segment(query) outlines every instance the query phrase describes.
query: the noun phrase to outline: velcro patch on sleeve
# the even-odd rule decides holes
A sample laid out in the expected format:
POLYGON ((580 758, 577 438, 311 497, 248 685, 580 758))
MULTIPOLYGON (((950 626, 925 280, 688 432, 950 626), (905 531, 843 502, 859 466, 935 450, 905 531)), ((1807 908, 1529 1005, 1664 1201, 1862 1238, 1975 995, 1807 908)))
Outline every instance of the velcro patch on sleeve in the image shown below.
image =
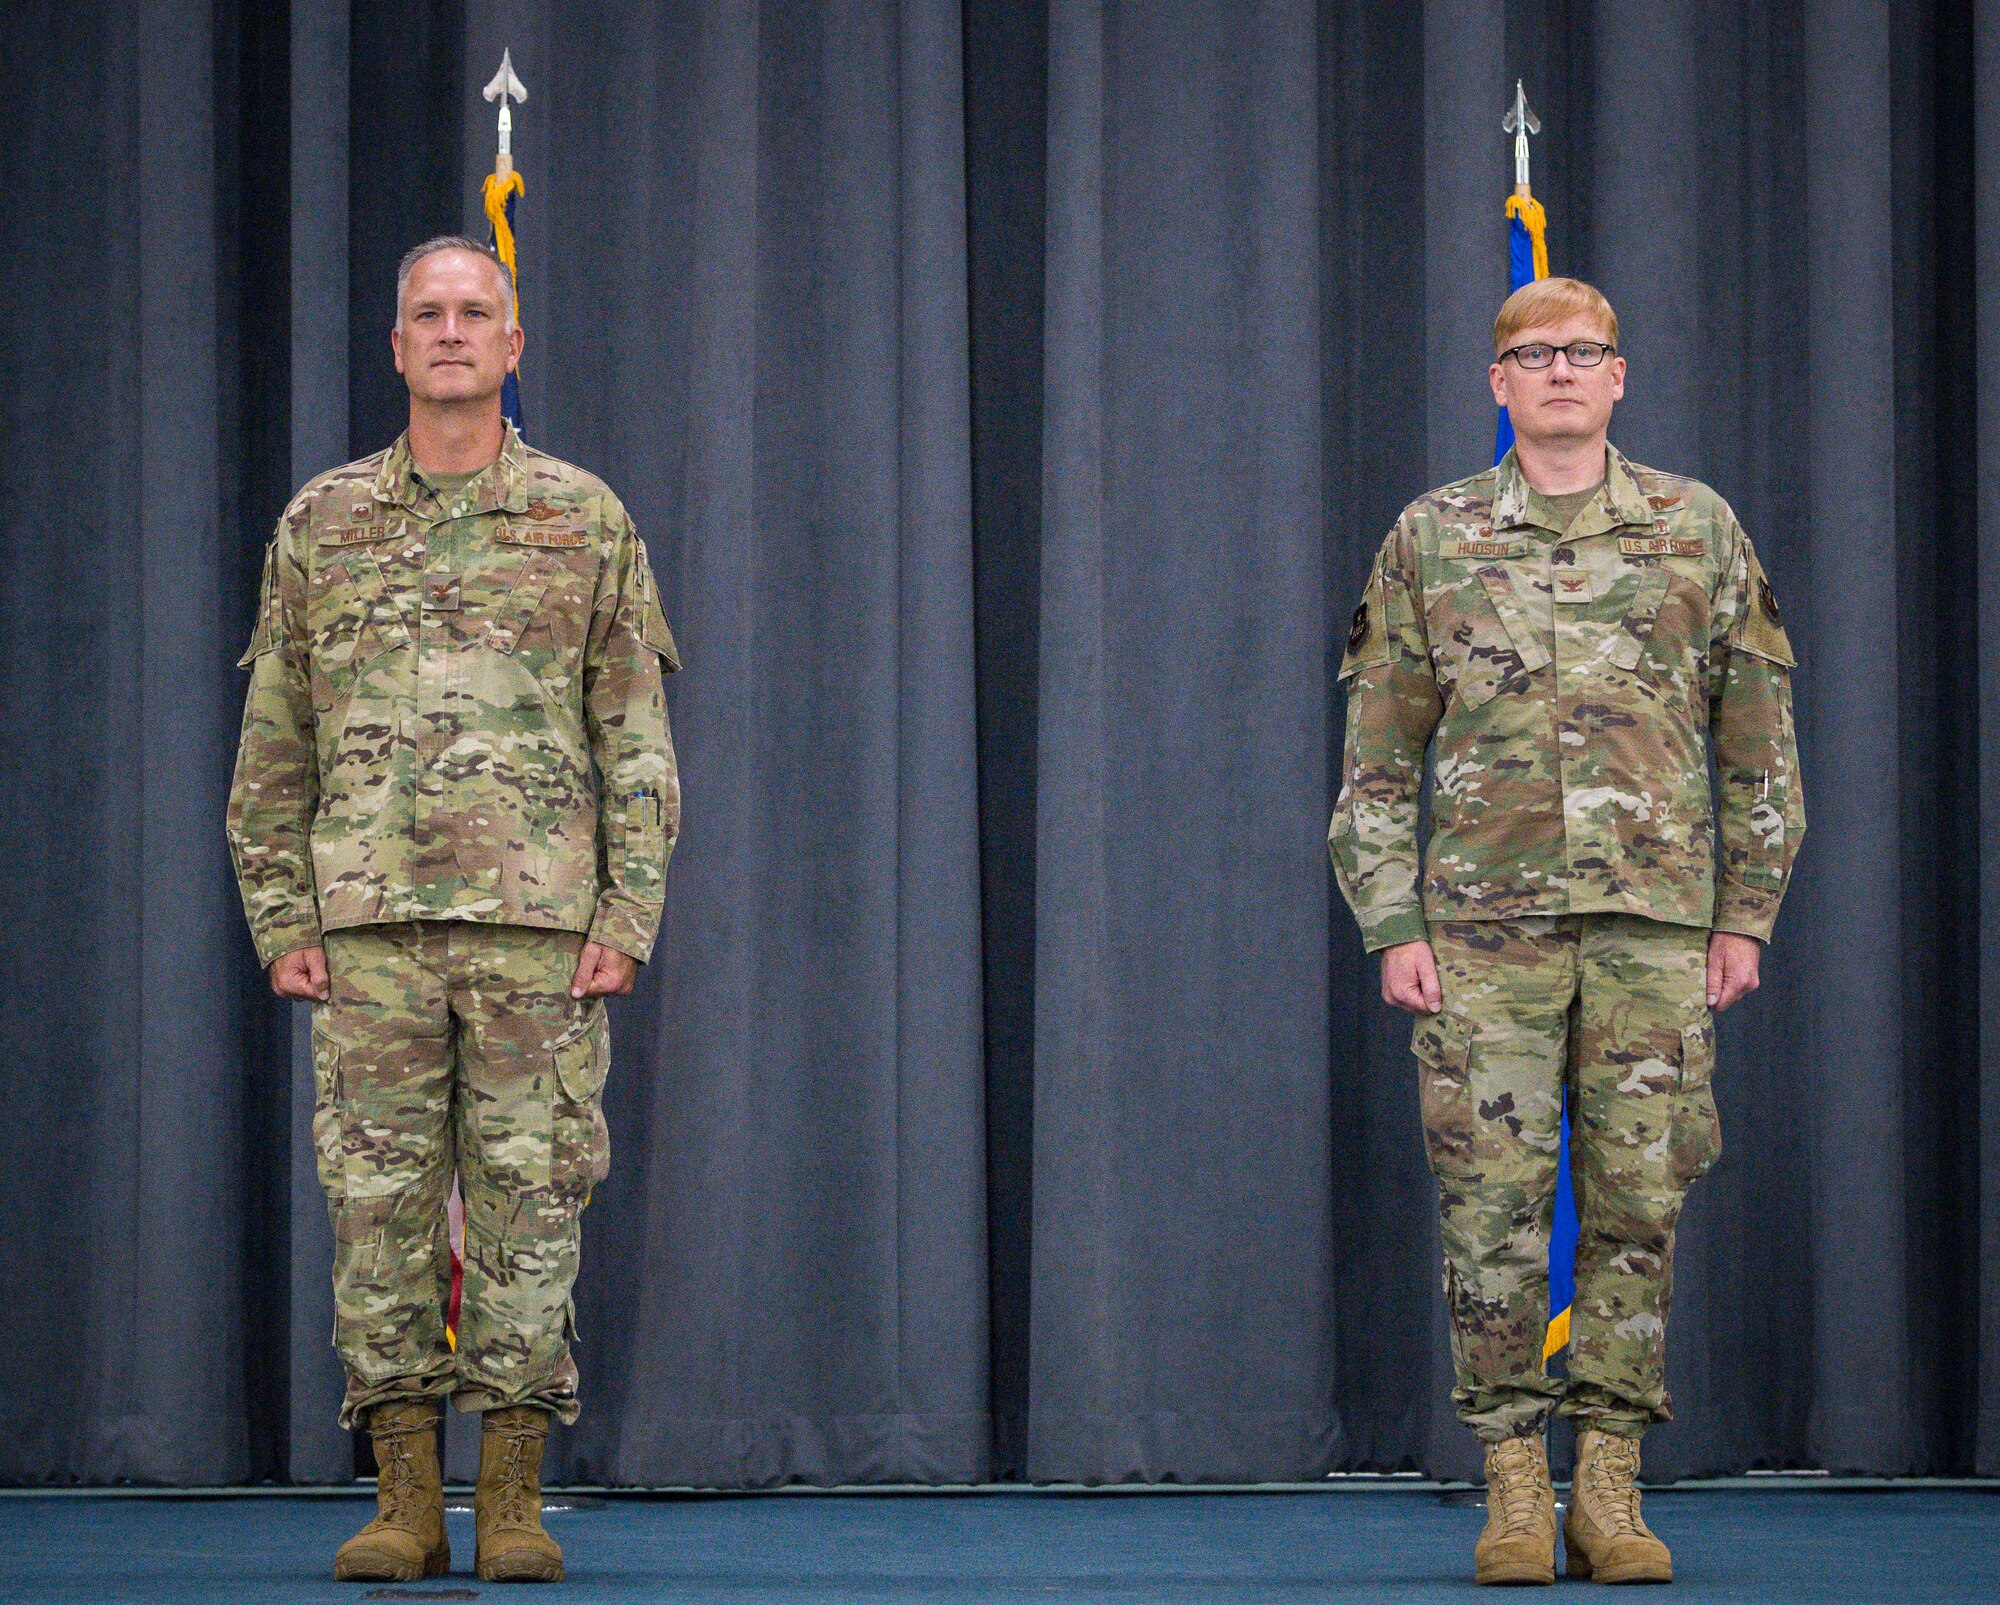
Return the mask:
POLYGON ((1734 648, 1786 668, 1795 667, 1797 661, 1785 628, 1775 594, 1754 551, 1746 539, 1747 587, 1744 610, 1732 640, 1734 648))
POLYGON ((656 653, 666 674, 680 671, 682 664, 676 642, 666 619, 643 540, 635 537, 636 555, 634 578, 637 588, 640 613, 639 633, 643 644, 656 653))
POLYGON ((1371 574, 1362 599, 1351 618, 1337 678, 1344 681, 1367 669, 1389 662, 1394 655, 1394 647, 1388 631, 1383 581, 1378 569, 1371 574))
POLYGON ((260 601, 251 639, 237 663, 237 668, 248 668, 258 656, 275 649, 280 643, 282 619, 278 589, 278 577, 275 539, 267 547, 260 592, 260 601))
POLYGON ((682 665, 676 642, 657 601, 651 600, 642 619, 640 634, 643 644, 658 656, 666 673, 678 672, 682 665))

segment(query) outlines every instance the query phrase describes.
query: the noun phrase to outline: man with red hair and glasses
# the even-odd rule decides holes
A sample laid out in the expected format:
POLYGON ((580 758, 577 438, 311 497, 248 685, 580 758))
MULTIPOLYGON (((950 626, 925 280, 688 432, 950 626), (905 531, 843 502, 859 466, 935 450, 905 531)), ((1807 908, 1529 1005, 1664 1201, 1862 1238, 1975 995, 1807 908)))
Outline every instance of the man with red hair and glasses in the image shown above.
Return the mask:
POLYGON ((1687 1189, 1718 1157, 1713 1015, 1752 991, 1805 826, 1788 675, 1795 661, 1771 587, 1732 509, 1705 484, 1631 464, 1607 440, 1626 374, 1615 313, 1599 291, 1571 278, 1546 278, 1517 290, 1498 314, 1490 385, 1517 438, 1499 465, 1412 502, 1383 542, 1353 621, 1339 675, 1349 694, 1342 782, 1329 836, 1338 882, 1380 964, 1384 1000, 1412 1013, 1426 1149, 1438 1180, 1459 1416, 1484 1440, 1489 1517, 1474 1554, 1479 1582, 1552 1582, 1556 1519, 1542 1432, 1553 1411, 1578 1428, 1578 1468, 1563 1530, 1569 1572, 1612 1582, 1671 1581, 1671 1555, 1641 1519, 1637 1483, 1641 1433, 1672 1413, 1663 1375, 1674 1229, 1687 1189), (1580 1224, 1568 1378, 1546 1375, 1547 1254, 1565 1098, 1580 1224), (1419 798, 1427 756, 1434 770, 1431 840, 1419 853, 1419 798))

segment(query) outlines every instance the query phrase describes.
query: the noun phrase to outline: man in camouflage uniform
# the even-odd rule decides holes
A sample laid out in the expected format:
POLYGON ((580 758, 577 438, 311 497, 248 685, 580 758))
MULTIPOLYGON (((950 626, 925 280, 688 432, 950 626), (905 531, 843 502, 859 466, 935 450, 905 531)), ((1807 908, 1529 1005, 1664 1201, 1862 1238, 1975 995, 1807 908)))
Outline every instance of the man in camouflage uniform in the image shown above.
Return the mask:
POLYGON ((1340 887, 1381 965, 1385 1000, 1413 1012, 1426 1148, 1438 1182, 1460 1416, 1486 1441, 1490 1518, 1475 1555, 1480 1581, 1551 1582, 1556 1521, 1540 1429, 1557 1409, 1579 1427, 1579 1470, 1564 1530, 1570 1571, 1612 1582, 1671 1579, 1671 1556, 1639 1519, 1639 1435, 1671 1410, 1662 1375, 1674 1229, 1687 1188, 1719 1155, 1712 1015, 1752 989, 1805 826, 1788 678, 1794 659, 1772 590, 1732 510, 1704 484, 1630 464, 1606 440, 1623 379, 1615 314, 1590 286, 1554 278, 1517 291, 1496 323, 1495 398, 1510 411, 1518 443, 1498 466, 1411 503, 1383 543, 1355 615, 1339 677, 1348 688, 1347 745, 1329 843, 1340 887), (1546 1262, 1565 1092, 1580 1224, 1568 1385, 1545 1374, 1546 1262), (1427 753, 1434 769, 1430 842, 1419 863, 1419 797, 1427 753), (1720 777, 1720 818, 1710 795, 1710 754, 1720 777))
POLYGON ((661 675, 679 666, 641 542, 619 500, 595 477, 529 448, 504 424, 499 394, 522 349, 507 272, 484 246, 453 237, 421 245, 402 264, 393 347, 411 394, 410 429, 390 450, 317 477, 287 507, 267 556, 227 833, 256 947, 278 995, 312 1000, 316 1151, 335 1236, 336 1344, 349 1376, 341 1423, 369 1426, 380 1462, 379 1515, 335 1557, 337 1578, 406 1581, 448 1568, 435 1430, 440 1399, 483 1413, 477 1568, 488 1581, 560 1578, 562 1555, 539 1525, 539 1466, 549 1415, 575 1420, 577 1373, 567 1350, 581 1211, 609 1163, 600 1092, 610 1060, 603 997, 629 991, 654 942, 679 811, 661 675), (456 1174, 466 1211, 463 1295, 455 1353, 443 1325, 449 1277, 446 1200, 456 1174))

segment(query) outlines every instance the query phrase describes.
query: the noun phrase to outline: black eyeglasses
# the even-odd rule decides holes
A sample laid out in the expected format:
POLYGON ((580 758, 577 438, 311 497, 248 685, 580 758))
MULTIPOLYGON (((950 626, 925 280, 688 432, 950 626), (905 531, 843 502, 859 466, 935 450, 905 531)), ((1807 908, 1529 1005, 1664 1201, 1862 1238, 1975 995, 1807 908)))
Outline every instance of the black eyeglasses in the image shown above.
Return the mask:
POLYGON ((1572 368, 1588 368, 1600 365, 1607 357, 1616 353, 1615 345, 1601 342, 1579 341, 1562 346, 1534 343, 1514 347, 1500 353, 1496 361, 1502 362, 1512 356, 1524 370, 1541 370, 1551 366, 1557 353, 1563 352, 1572 368))

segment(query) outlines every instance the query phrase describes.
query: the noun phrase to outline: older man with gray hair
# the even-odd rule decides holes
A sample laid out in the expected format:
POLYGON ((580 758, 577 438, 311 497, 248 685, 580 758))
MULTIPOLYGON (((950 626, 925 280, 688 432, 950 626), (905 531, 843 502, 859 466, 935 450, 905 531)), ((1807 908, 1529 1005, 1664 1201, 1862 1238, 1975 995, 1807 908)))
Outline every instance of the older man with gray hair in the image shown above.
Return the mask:
POLYGON ((596 477, 527 447, 502 417, 501 390, 523 349, 508 272, 488 248, 448 236, 421 244, 402 261, 391 349, 410 392, 409 429, 390 449, 311 480, 282 515, 266 561, 228 830, 250 928, 276 994, 313 1004, 314 1140, 335 1234, 335 1344, 349 1376, 341 1422, 370 1430, 380 1471, 377 1517, 338 1551, 337 1579, 409 1581, 449 1569, 436 1434, 440 1400, 484 1413, 476 1514, 476 1571, 487 1581, 559 1580, 563 1555, 540 1525, 540 1463, 550 1417, 575 1420, 577 1379, 568 1344, 581 1212, 609 1165, 600 1094, 610 1060, 604 997, 629 992, 655 941, 680 798, 661 680, 679 665, 642 544, 620 502, 596 477), (445 1329, 449 1268, 445 1205, 455 1175, 466 1207, 463 1296, 454 1349, 445 1329))

